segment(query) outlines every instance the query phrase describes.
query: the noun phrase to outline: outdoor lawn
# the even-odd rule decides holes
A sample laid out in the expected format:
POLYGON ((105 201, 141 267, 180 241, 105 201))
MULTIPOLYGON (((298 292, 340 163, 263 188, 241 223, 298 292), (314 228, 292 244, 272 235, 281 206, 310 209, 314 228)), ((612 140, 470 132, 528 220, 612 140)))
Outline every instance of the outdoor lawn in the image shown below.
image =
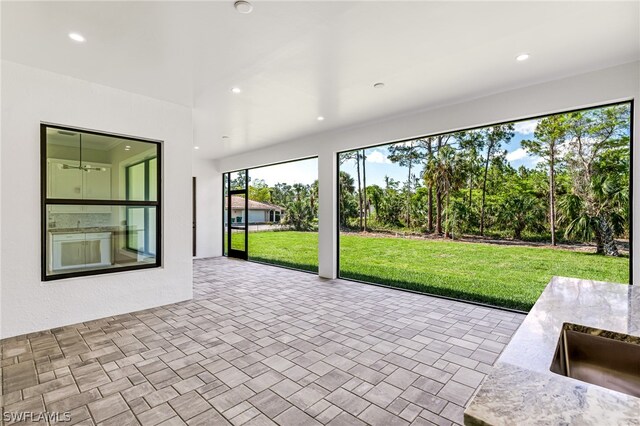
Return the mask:
MULTIPOLYGON (((341 235, 340 240, 340 277, 384 284, 424 292, 528 311, 533 305, 552 276, 557 275, 624 283, 629 283, 629 259, 625 257, 616 258, 556 249, 447 241, 373 237, 354 235, 341 235)), ((249 259, 317 272, 317 233, 287 231, 283 232, 259 232, 249 234, 249 259)))

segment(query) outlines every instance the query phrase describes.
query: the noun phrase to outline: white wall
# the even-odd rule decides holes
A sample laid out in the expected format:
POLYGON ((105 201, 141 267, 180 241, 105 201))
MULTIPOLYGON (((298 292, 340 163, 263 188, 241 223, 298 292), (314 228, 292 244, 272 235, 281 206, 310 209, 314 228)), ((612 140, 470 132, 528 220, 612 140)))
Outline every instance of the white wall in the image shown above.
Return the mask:
POLYGON ((71 324, 184 300, 192 298, 191 233, 191 197, 192 111, 188 108, 9 62, 2 61, 1 193, 2 199, 0 226, 2 230, 0 285, 0 338, 71 324), (159 140, 163 140, 163 255, 162 268, 45 282, 40 281, 40 143, 39 126, 41 121, 159 140))
POLYGON ((196 230, 196 258, 202 258, 222 256, 222 175, 219 173, 213 160, 206 160, 193 158, 193 174, 196 178, 196 221, 197 225, 196 230))
MULTIPOLYGON (((216 168, 222 172, 264 165, 303 157, 318 156, 320 198, 319 225, 320 229, 319 252, 319 275, 330 279, 336 276, 335 250, 336 246, 335 218, 336 191, 335 154, 340 151, 426 135, 530 117, 617 101, 640 98, 640 61, 628 64, 500 93, 466 102, 418 112, 345 129, 286 142, 263 149, 216 160, 216 168)), ((634 125, 634 166, 635 180, 640 176, 640 125, 634 125)), ((640 221, 640 207, 633 211, 633 234, 638 236, 638 225, 640 221)), ((633 254, 634 272, 640 265, 640 247, 634 247, 633 254)), ((635 184, 633 198, 640 201, 640 185, 635 184)), ((640 105, 636 105, 634 123, 640 123, 640 105)), ((215 228, 211 238, 221 239, 220 230, 215 228)), ((219 203, 221 196, 215 196, 214 200, 219 203)))

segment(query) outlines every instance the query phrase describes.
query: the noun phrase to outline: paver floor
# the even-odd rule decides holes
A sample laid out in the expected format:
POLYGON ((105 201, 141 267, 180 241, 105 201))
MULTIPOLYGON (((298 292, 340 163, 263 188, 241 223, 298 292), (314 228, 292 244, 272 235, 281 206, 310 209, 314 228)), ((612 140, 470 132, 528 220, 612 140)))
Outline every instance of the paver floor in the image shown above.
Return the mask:
POLYGON ((311 274, 224 258, 194 260, 194 300, 7 339, 0 341, 3 419, 8 424, 25 419, 25 414, 38 421, 40 413, 70 417, 68 424, 126 425, 130 424, 249 425, 409 425, 462 423, 463 409, 524 317, 520 314, 342 280, 325 280, 311 274))

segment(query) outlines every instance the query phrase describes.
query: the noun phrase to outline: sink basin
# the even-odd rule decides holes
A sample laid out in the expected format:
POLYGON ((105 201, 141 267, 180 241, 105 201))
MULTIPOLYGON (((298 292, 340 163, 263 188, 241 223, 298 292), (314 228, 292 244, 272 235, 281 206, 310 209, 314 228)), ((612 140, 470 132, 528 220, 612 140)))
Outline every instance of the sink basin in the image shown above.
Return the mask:
POLYGON ((600 330, 580 325, 564 323, 558 344, 550 369, 552 372, 640 398, 640 337, 600 330))

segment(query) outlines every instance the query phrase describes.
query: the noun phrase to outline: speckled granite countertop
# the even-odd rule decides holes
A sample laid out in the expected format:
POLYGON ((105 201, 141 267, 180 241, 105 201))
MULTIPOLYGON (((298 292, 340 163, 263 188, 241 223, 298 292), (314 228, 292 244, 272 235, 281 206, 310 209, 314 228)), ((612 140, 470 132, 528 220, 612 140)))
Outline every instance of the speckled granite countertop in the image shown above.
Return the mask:
POLYGON ((554 277, 548 285, 498 360, 492 372, 487 378, 465 412, 465 425, 520 425, 524 424, 555 425, 640 425, 640 398, 635 397, 553 373, 550 368, 564 323, 578 324, 599 330, 605 330, 633 336, 640 336, 640 287, 560 277, 554 277))
POLYGON ((101 227, 92 227, 70 228, 49 228, 48 231, 53 234, 58 234, 63 233, 67 234, 74 233, 90 233, 111 232, 115 232, 120 231, 125 229, 123 227, 113 226, 103 226, 101 227))

